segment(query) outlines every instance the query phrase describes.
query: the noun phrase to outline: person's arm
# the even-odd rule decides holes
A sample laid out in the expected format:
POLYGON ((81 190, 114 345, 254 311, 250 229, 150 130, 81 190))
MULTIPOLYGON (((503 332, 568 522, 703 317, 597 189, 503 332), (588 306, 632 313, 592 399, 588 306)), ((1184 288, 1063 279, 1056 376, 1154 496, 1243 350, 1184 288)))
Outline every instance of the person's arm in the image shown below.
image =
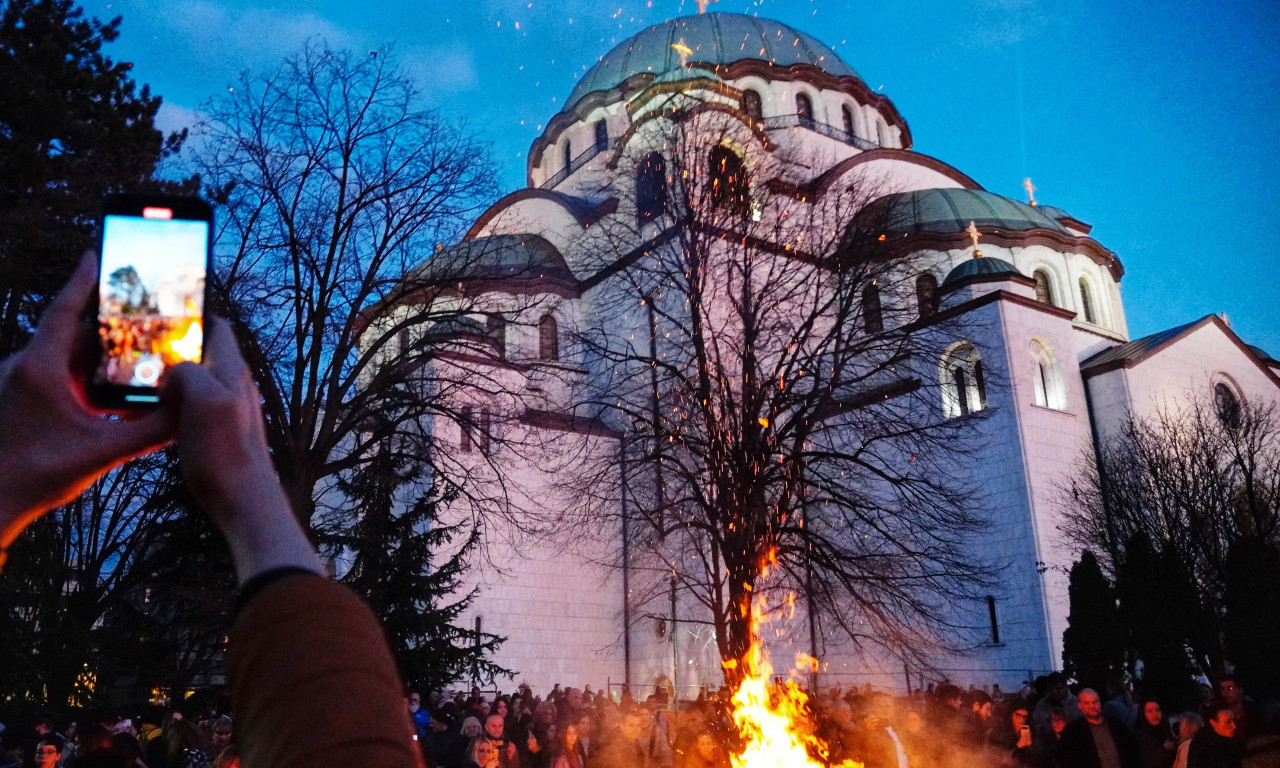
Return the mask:
POLYGON ((79 343, 88 331, 80 321, 80 313, 95 285, 97 258, 91 253, 86 253, 74 275, 45 312, 31 341, 21 350, 0 362, 0 570, 7 556, 7 549, 28 525, 49 510, 69 502, 105 472, 167 443, 173 435, 173 412, 169 409, 156 409, 129 419, 111 419, 90 406, 84 392, 85 373, 76 365, 83 349, 79 343))

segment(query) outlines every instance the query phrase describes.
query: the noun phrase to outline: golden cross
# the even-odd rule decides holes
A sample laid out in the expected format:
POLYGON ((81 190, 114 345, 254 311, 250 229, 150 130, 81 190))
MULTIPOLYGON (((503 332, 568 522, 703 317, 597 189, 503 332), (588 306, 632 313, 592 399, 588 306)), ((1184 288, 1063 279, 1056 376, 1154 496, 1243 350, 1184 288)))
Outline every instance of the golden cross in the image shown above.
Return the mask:
POLYGON ((980 258, 982 255, 978 248, 978 244, 981 233, 977 228, 974 221, 971 220, 968 226, 964 231, 968 234, 973 244, 975 258, 980 258))
POLYGON ((678 42, 671 45, 671 48, 678 52, 682 69, 687 68, 687 59, 694 51, 684 43, 683 38, 682 37, 678 42))
POLYGON ((718 2, 718 0, 696 0, 698 8, 698 13, 702 14, 706 13, 706 8, 710 2, 718 2))
POLYGON ((1034 195, 1036 188, 1032 183, 1031 179, 1028 176, 1024 181, 1022 185, 1029 195, 1029 204, 1034 207, 1038 205, 1034 195))

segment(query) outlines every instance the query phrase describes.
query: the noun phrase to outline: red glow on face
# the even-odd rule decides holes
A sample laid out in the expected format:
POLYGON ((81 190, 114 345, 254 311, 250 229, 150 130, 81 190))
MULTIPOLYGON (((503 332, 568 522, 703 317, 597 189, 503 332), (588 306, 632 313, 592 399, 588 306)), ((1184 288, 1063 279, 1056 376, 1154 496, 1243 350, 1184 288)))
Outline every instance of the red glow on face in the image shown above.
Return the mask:
POLYGON ((142 213, 143 218, 149 219, 164 220, 172 219, 173 215, 172 209, 163 207, 144 207, 142 213))

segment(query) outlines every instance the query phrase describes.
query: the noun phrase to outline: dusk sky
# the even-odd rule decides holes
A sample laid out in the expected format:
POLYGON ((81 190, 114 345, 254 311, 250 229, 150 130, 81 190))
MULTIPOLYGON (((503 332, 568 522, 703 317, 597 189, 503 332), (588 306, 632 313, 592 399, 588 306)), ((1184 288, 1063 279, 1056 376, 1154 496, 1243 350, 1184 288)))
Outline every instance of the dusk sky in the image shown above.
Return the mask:
MULTIPOLYGON (((1280 252, 1270 238, 1280 220, 1280 196, 1273 190, 1280 173, 1280 5, 1272 0, 1173 1, 1119 4, 1113 0, 883 0, 857 3, 826 0, 722 0, 709 8, 777 19, 826 43, 870 85, 892 99, 912 130, 914 149, 952 164, 993 192, 1024 200, 1023 177, 1032 177, 1040 203, 1057 206, 1094 226, 1093 237, 1117 254, 1125 268, 1122 292, 1132 339, 1207 315, 1225 312, 1239 336, 1280 358, 1280 313, 1275 282, 1280 269, 1280 252)), ((106 48, 113 57, 134 63, 133 75, 166 99, 161 124, 170 129, 191 122, 203 102, 226 91, 241 70, 264 71, 314 36, 362 52, 390 43, 420 81, 426 102, 483 134, 501 165, 504 192, 524 185, 526 151, 583 73, 617 43, 653 23, 698 11, 692 0, 567 1, 363 2, 255 0, 94 0, 82 6, 98 18, 124 17, 121 38, 106 48)))

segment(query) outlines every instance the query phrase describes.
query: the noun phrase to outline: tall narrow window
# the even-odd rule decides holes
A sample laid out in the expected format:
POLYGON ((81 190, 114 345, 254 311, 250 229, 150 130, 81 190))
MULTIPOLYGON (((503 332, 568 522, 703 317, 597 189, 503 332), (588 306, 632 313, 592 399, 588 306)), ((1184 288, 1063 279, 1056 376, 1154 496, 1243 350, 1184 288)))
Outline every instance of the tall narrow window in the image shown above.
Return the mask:
POLYGON ((996 600, 994 596, 987 596, 986 599, 988 609, 990 628, 990 642, 995 645, 1000 643, 1000 635, 996 604, 996 600))
POLYGON ((1236 394, 1227 384, 1219 382, 1214 387, 1214 393, 1215 405, 1218 417, 1225 425, 1232 429, 1236 429, 1240 427, 1242 411, 1240 401, 1236 394))
POLYGON ((988 405, 984 371, 982 361, 975 347, 970 342, 959 342, 951 347, 941 360, 939 368, 939 381, 941 385, 943 410, 946 417, 951 418, 986 409, 988 405))
POLYGON ((572 159, 571 140, 566 139, 563 152, 563 167, 567 174, 571 167, 572 159))
POLYGON ((539 323, 539 357, 544 360, 559 360, 558 332, 558 325, 554 317, 549 314, 543 317, 539 323))
POLYGON ((968 379, 965 369, 962 365, 957 365, 952 370, 954 384, 957 401, 959 415, 965 415, 971 412, 968 394, 968 379))
POLYGON ((1031 341, 1029 349, 1031 359, 1034 399, 1035 405, 1061 410, 1065 409, 1066 405, 1064 386, 1055 356, 1048 345, 1037 339, 1031 341))
POLYGON ((475 413, 474 438, 474 442, 479 451, 487 455, 490 451, 491 445, 491 412, 486 408, 480 408, 475 413))
POLYGON ((735 152, 725 145, 717 145, 710 152, 711 180, 710 196, 713 205, 745 217, 749 211, 750 200, 749 189, 744 160, 735 152))
POLYGON ((460 431, 459 448, 461 452, 469 452, 473 450, 472 430, 473 424, 473 410, 469 407, 462 407, 459 412, 459 425, 460 431))
POLYGON ((488 316, 486 322, 487 330, 490 337, 497 347, 497 356, 501 358, 506 358, 506 322, 503 316, 495 313, 488 316))
POLYGON ((970 361, 971 368, 973 373, 974 385, 976 399, 975 410, 986 409, 988 406, 984 372, 982 362, 975 352, 974 356, 970 361))
POLYGON ((877 334, 883 332, 884 328, 882 308, 879 289, 874 283, 865 287, 862 294, 862 307, 865 331, 869 334, 877 334))
POLYGON ((806 94, 801 93, 796 96, 795 100, 796 108, 796 113, 802 125, 814 122, 814 113, 812 101, 806 94))
POLYGON ((1037 301, 1049 304, 1053 304, 1050 280, 1047 271, 1040 269, 1033 271, 1033 277, 1035 284, 1035 297, 1037 301))
POLYGON ((936 314, 938 308, 938 300, 937 291, 938 285, 936 277, 930 273, 923 273, 916 280, 916 292, 919 315, 922 319, 936 314))
POLYGON ((602 119, 595 123, 594 127, 595 137, 595 147, 596 151, 605 151, 608 147, 608 134, 606 121, 602 119))
POLYGON ((1089 323, 1096 324, 1097 320, 1096 310, 1094 306, 1088 281, 1083 276, 1079 280, 1079 285, 1081 301, 1082 313, 1084 320, 1089 323))
POLYGON ((762 100, 760 94, 754 90, 748 89, 743 92, 742 101, 742 107, 744 112, 750 117, 757 120, 762 119, 762 100))
POLYGON ((655 219, 667 212, 667 189, 665 159, 660 153, 654 152, 646 155, 636 166, 636 192, 637 214, 639 223, 655 219))
POLYGON ((846 133, 847 137, 852 138, 856 136, 853 111, 847 104, 841 106, 842 123, 844 132, 846 133))

